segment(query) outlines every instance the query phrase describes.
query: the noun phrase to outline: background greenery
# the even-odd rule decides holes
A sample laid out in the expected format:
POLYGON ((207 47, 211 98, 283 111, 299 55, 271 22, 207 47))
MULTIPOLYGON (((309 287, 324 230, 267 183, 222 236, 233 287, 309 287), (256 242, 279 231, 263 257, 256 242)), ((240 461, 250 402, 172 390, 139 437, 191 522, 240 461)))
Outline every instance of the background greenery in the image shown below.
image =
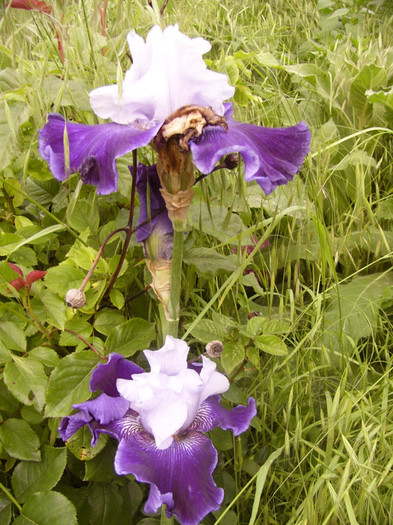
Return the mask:
MULTIPOLYGON (((113 82, 131 64, 125 36, 132 27, 144 36, 153 23, 177 24, 185 34, 207 38, 213 46, 206 59, 209 67, 227 73, 236 90, 236 119, 268 126, 288 126, 305 119, 313 133, 312 150, 296 180, 265 198, 257 185, 245 185, 240 167, 237 173, 217 172, 200 183, 190 212, 183 278, 181 328, 196 357, 213 338, 226 343, 220 365, 233 381, 225 399, 229 403, 243 403, 250 394, 257 399, 258 414, 248 432, 237 438, 219 429, 210 433, 220 456, 214 479, 226 490, 221 510, 203 519, 203 524, 387 524, 393 522, 392 317, 393 311, 392 234, 393 46, 391 2, 359 0, 238 1, 232 0, 170 0, 160 21, 157 3, 151 10, 143 0, 55 1, 51 13, 1 7, 0 80, 0 447, 0 524, 160 524, 160 517, 145 517, 143 510, 147 487, 113 473, 114 441, 103 437, 92 450, 88 431, 81 432, 65 447, 56 433, 61 418, 71 413, 71 404, 89 399, 88 379, 101 357, 115 350, 144 364, 139 351, 162 345, 161 315, 152 293, 138 294, 149 282, 141 248, 133 238, 121 275, 109 297, 104 294, 121 252, 122 234, 111 239, 87 289, 88 304, 77 312, 65 307, 64 294, 81 283, 106 235, 128 221, 131 157, 119 159, 120 185, 116 194, 98 198, 93 187, 80 185, 77 174, 60 185, 37 153, 38 132, 52 110, 78 122, 96 123, 87 95, 92 88, 113 82), (8 283, 19 276, 7 263, 17 264, 26 276, 33 270, 47 271, 45 278, 15 292, 8 283)), ((139 160, 154 162, 150 150, 139 151, 139 160)))

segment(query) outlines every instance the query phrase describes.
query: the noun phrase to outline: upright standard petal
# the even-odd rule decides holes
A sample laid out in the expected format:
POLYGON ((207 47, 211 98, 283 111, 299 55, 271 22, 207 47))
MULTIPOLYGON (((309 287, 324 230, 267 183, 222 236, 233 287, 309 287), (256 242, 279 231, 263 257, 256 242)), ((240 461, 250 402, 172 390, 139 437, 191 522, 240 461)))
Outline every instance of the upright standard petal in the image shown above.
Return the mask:
POLYGON ((48 163, 51 171, 55 178, 61 181, 65 180, 71 173, 79 172, 83 183, 97 186, 97 193, 105 195, 116 191, 118 175, 115 159, 137 148, 147 145, 154 136, 158 130, 159 125, 146 130, 135 125, 123 126, 114 123, 95 125, 87 125, 68 122, 59 114, 49 114, 48 122, 39 133, 39 153, 48 163), (64 145, 68 141, 68 151, 66 155, 64 145), (67 156, 69 160, 69 166, 65 165, 67 156))
POLYGON ((221 157, 230 153, 237 152, 241 154, 244 161, 246 181, 256 180, 266 194, 270 194, 278 185, 287 184, 299 170, 310 148, 311 134, 306 124, 302 122, 293 127, 281 128, 269 128, 233 121, 231 117, 232 109, 228 103, 225 115, 228 125, 228 132, 219 127, 206 127, 201 137, 190 143, 190 147, 195 165, 201 172, 206 174, 211 172, 221 157))
MULTIPOLYGON (((160 191, 161 187, 156 167, 156 165, 148 166, 140 163, 137 170, 136 185, 139 197, 140 205, 140 211, 137 226, 141 225, 136 232, 136 238, 138 242, 143 242, 157 229, 160 237, 173 233, 173 225, 169 218, 165 203, 160 191), (162 210, 158 215, 155 214, 162 210)), ((171 259, 172 246, 170 246, 170 253, 166 254, 167 256, 160 258, 171 259)))
POLYGON ((133 31, 127 36, 133 62, 123 81, 121 94, 118 85, 103 86, 90 92, 90 102, 94 112, 102 118, 109 118, 118 123, 125 124, 137 122, 147 127, 163 122, 173 111, 185 105, 196 104, 203 107, 210 107, 221 116, 224 111, 223 102, 233 96, 234 88, 230 86, 226 75, 208 70, 202 57, 211 47, 207 41, 201 38, 190 38, 180 32, 177 25, 167 27, 163 32, 159 26, 154 26, 147 35, 146 42, 133 31))
POLYGON ((149 513, 156 512, 162 504, 166 504, 168 517, 175 515, 182 525, 198 525, 203 518, 210 512, 218 509, 223 499, 223 490, 215 485, 212 474, 217 463, 217 453, 210 440, 199 432, 188 432, 175 440, 170 448, 159 450, 152 439, 146 434, 137 434, 121 441, 115 459, 115 469, 118 474, 133 474, 138 481, 150 483, 151 491, 144 510, 149 513))

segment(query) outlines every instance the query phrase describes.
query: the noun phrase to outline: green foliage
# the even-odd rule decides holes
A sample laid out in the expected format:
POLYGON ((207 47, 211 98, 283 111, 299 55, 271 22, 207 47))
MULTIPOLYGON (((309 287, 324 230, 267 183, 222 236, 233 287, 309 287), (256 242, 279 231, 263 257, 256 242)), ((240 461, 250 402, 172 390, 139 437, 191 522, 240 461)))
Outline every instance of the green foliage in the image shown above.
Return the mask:
MULTIPOLYGON (((194 187, 196 192, 189 215, 183 266, 181 328, 197 360, 208 342, 220 339, 225 348, 216 365, 231 379, 231 389, 222 396, 228 407, 254 396, 259 407, 250 432, 236 438, 218 428, 210 434, 220 454, 215 479, 226 491, 221 510, 203 519, 203 525, 338 523, 390 524, 393 445, 391 427, 393 205, 392 188, 393 65, 392 12, 388 1, 308 0, 297 2, 247 0, 242 6, 232 0, 169 0, 161 24, 179 23, 182 32, 210 39, 213 49, 205 56, 209 67, 227 74, 235 88, 235 119, 268 126, 287 126, 305 119, 313 132, 312 152, 296 180, 265 198, 257 185, 244 185, 241 166, 232 172, 217 171, 194 187)), ((111 237, 86 288, 87 305, 74 311, 63 303, 67 291, 80 286, 108 234, 128 224, 131 156, 119 160, 119 192, 108 196, 97 196, 93 187, 80 185, 78 174, 59 184, 37 152, 38 133, 50 111, 57 111, 73 121, 97 123, 89 105, 88 91, 113 82, 130 64, 125 38, 130 27, 146 35, 163 1, 158 2, 154 14, 145 1, 109 1, 103 35, 100 12, 104 3, 85 0, 78 2, 53 2, 52 16, 2 6, 0 64, 0 523, 53 525, 134 523, 140 525, 157 525, 161 519, 143 514, 146 487, 114 472, 115 441, 103 434, 92 448, 90 431, 84 426, 64 445, 58 438, 59 419, 72 413, 72 406, 91 398, 89 383, 93 369, 115 351, 144 366, 141 350, 162 346, 161 324, 163 316, 151 291, 141 294, 150 281, 143 265, 143 251, 133 237, 122 269, 111 292, 106 291, 119 259, 125 231, 111 237), (21 276, 8 263, 18 264, 24 279, 34 270, 47 271, 45 277, 17 290, 10 283, 21 276), (60 34, 64 63, 57 46, 60 34)), ((148 148, 138 152, 140 161, 154 162, 148 148)))

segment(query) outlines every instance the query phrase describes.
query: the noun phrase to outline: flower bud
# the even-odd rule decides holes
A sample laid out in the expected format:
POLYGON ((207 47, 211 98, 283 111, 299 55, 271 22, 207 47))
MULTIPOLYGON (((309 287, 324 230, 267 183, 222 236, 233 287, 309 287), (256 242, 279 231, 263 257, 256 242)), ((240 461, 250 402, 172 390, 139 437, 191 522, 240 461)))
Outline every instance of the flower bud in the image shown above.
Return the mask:
POLYGON ((217 340, 208 343, 205 348, 208 355, 213 358, 218 358, 222 355, 224 348, 223 343, 217 340))
POLYGON ((239 162, 239 154, 237 153, 231 153, 226 156, 223 163, 226 169, 232 170, 236 168, 238 166, 239 162))
POLYGON ((86 303, 86 297, 83 291, 79 289, 70 289, 67 293, 65 297, 65 301, 68 307, 73 307, 71 308, 77 309, 82 308, 86 303))

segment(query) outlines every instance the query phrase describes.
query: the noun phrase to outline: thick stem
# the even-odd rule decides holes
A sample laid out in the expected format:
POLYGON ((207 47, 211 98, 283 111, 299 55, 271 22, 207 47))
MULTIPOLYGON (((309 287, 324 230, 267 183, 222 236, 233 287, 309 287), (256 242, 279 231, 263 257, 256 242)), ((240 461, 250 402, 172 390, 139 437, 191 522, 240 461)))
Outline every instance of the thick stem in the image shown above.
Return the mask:
POLYGON ((167 335, 178 336, 179 313, 180 303, 181 282, 183 255, 184 231, 178 231, 174 230, 172 262, 170 295, 169 308, 169 318, 167 322, 167 335))

